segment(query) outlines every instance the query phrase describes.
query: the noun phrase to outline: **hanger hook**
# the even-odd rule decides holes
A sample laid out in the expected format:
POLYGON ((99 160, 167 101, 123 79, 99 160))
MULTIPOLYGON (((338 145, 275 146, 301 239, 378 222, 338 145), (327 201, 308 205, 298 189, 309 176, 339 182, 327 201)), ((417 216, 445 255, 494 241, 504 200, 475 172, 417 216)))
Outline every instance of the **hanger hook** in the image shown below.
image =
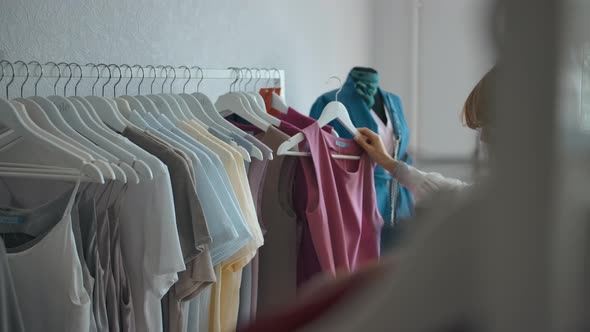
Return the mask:
POLYGON ((227 69, 231 69, 234 74, 235 72, 236 76, 235 80, 231 83, 230 84, 229 90, 230 94, 232 91, 232 87, 237 83, 240 78, 239 72, 238 68, 234 67, 230 67, 227 69))
POLYGON ((0 62, 0 69, 2 70, 0 78, 0 82, 2 81, 4 76, 5 76, 4 67, 2 64, 2 62, 0 62))
POLYGON ((244 87, 244 91, 248 92, 247 87, 253 80, 253 73, 252 69, 247 67, 243 67, 242 70, 244 70, 250 74, 249 80, 245 83, 244 87))
MULTIPOLYGON (((5 60, 1 60, 3 61, 0 61, 0 64, 6 63, 11 68, 12 72, 12 76, 9 82, 7 82, 6 89, 6 98, 8 99, 9 90, 9 86, 11 85, 14 80, 15 76, 15 73, 13 65, 9 61, 5 60)), ((3 73, 2 78, 4 77, 4 67, 2 64, 2 69, 3 73)))
POLYGON ((342 85, 342 81, 339 77, 335 76, 331 76, 326 82, 327 85, 333 78, 339 82, 339 88, 337 92, 336 93, 335 97, 335 101, 338 101, 338 96, 341 91, 343 87, 342 85))
POLYGON ((108 74, 109 75, 107 80, 102 86, 102 97, 106 96, 105 95, 105 88, 112 78, 112 72, 109 66, 103 63, 100 63, 96 66, 99 67, 103 67, 107 70, 108 74))
POLYGON ((165 68, 170 68, 174 76, 173 77, 170 84, 169 91, 171 94, 172 92, 173 85, 177 77, 176 71, 174 67, 169 65, 165 68))
POLYGON ((63 65, 65 65, 69 70, 69 77, 67 81, 65 83, 63 89, 63 93, 64 97, 66 96, 67 88, 67 86, 71 80, 73 76, 72 70, 71 66, 67 63, 63 62, 61 62, 57 64, 58 66, 63 65))
POLYGON ((161 93, 164 93, 164 87, 165 83, 168 79, 168 71, 166 67, 167 66, 159 65, 154 68, 158 69, 156 68, 162 68, 161 73, 164 72, 165 72, 166 75, 163 81, 162 80, 161 89, 161 93))
POLYGON ((200 86, 204 79, 204 72, 201 67, 197 66, 194 66, 189 69, 197 68, 197 76, 199 72, 201 73, 201 77, 198 83, 197 82, 197 87, 196 91, 199 92, 199 90, 200 86))
POLYGON ((265 86, 268 88, 269 86, 270 88, 271 75, 271 71, 267 68, 262 68, 262 70, 268 73, 268 75, 265 86))
POLYGON ((100 78, 100 71, 97 64, 89 63, 84 66, 92 66, 92 69, 96 69, 97 71, 97 77, 92 86, 92 94, 94 97, 95 93, 95 87, 98 82, 99 82, 100 78))
POLYGON ((145 72, 143 67, 139 65, 135 64, 137 65, 133 65, 132 68, 136 68, 136 67, 140 69, 141 70, 142 76, 137 88, 137 92, 139 96, 141 93, 140 89, 143 82, 145 78, 145 72))
POLYGON ((236 67, 236 69, 240 79, 239 80, 236 91, 242 91, 241 86, 242 82, 244 81, 245 75, 242 74, 242 68, 236 67))
MULTIPOLYGON (((281 73, 278 69, 273 67, 274 68, 272 68, 269 70, 276 71, 278 75, 279 84, 278 85, 279 89, 280 87, 280 83, 281 73)), ((277 84, 273 84, 274 87, 277 87, 277 84)))
POLYGON ((57 64, 58 63, 52 62, 46 62, 45 65, 47 65, 51 64, 55 66, 58 71, 58 76, 54 84, 54 95, 57 95, 57 85, 59 81, 61 78, 61 70, 57 64))
POLYGON ((78 64, 73 62, 68 65, 73 66, 75 66, 79 69, 80 73, 80 77, 79 75, 78 80, 74 86, 74 96, 77 96, 77 90, 78 86, 80 83, 83 77, 82 67, 78 64))
POLYGON ((179 69, 185 69, 185 72, 188 71, 188 75, 189 75, 187 80, 183 86, 183 93, 186 93, 186 87, 189 82, 192 78, 192 74, 190 68, 189 68, 186 66, 180 66, 179 69))
POLYGON ((114 66, 118 71, 119 73, 119 77, 118 79, 113 86, 113 97, 116 97, 116 89, 117 85, 121 82, 122 78, 122 72, 121 67, 115 64, 109 64, 108 67, 114 66))
POLYGON ((41 64, 37 61, 31 61, 27 64, 37 64, 40 70, 40 74, 34 85, 34 95, 37 96, 37 87, 39 82, 43 76, 43 68, 41 64))
POLYGON ((125 95, 128 95, 128 87, 133 78, 133 72, 132 68, 128 65, 127 64, 123 64, 119 66, 122 68, 125 68, 129 70, 130 72, 130 77, 126 85, 125 86, 125 95))
POLYGON ((261 76, 261 70, 257 67, 252 67, 251 69, 256 72, 257 79, 254 83, 254 92, 256 92, 257 86, 262 77, 261 76))
POLYGON ((20 97, 23 98, 23 89, 25 85, 29 78, 30 74, 28 66, 25 62, 19 60, 14 63, 15 65, 21 63, 25 67, 26 71, 26 76, 21 85, 20 92, 20 97))
POLYGON ((156 76, 156 70, 154 66, 152 65, 146 65, 145 67, 150 69, 151 72, 152 70, 154 74, 153 79, 150 86, 150 93, 153 94, 153 86, 157 77, 156 76))

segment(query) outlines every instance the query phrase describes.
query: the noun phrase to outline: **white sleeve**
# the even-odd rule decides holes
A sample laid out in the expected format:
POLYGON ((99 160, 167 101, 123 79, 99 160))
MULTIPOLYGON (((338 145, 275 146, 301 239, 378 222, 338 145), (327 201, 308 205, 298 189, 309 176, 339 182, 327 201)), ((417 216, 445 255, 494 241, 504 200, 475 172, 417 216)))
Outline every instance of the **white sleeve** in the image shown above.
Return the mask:
POLYGON ((431 173, 423 172, 401 161, 397 161, 397 164, 391 175, 403 186, 410 190, 414 196, 416 203, 418 203, 425 198, 434 192, 441 190, 455 190, 459 191, 470 185, 457 179, 447 178, 438 173, 431 173))

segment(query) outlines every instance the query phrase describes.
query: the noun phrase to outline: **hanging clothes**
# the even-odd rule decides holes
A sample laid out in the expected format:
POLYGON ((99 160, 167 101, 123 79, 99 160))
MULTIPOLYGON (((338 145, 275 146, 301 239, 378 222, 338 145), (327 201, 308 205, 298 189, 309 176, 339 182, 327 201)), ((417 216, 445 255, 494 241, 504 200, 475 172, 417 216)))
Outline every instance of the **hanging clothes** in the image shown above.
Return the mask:
POLYGON ((18 233, 7 244, 7 257, 14 284, 15 291, 18 295, 19 305, 22 316, 31 318, 23 320, 26 331, 89 331, 91 306, 89 294, 85 290, 81 263, 78 257, 72 226, 72 209, 79 186, 79 182, 56 199, 34 208, 17 208, 5 205, 0 211, 0 215, 5 218, 11 217, 16 222, 0 224, 0 231, 7 240, 9 233, 18 233))
MULTIPOLYGON (((276 155, 273 160, 269 161, 262 190, 260 218, 267 231, 264 246, 259 250, 258 299, 258 311, 262 313, 273 310, 278 306, 288 303, 296 298, 297 286, 297 262, 299 241, 301 232, 292 204, 293 172, 297 163, 297 159, 284 156, 276 155)), ((253 126, 237 122, 231 122, 246 132, 252 132, 263 143, 275 151, 284 142, 290 137, 279 129, 272 127, 264 132, 253 126)))
POLYGON ((128 128, 122 133, 130 140, 152 154, 158 157, 171 169, 173 194, 178 232, 184 259, 187 269, 179 274, 179 278, 165 297, 163 301, 163 321, 164 331, 183 331, 182 307, 180 303, 183 299, 191 296, 192 292, 201 287, 201 281, 192 279, 193 270, 199 269, 206 270, 211 268, 208 246, 211 240, 202 209, 198 200, 194 185, 194 175, 191 171, 190 161, 178 151, 167 145, 154 136, 140 132, 132 128, 128 128))
POLYGON ((304 150, 309 150, 312 158, 300 158, 308 186, 308 199, 306 213, 311 236, 323 272, 335 275, 339 272, 350 272, 367 263, 377 260, 380 254, 380 234, 383 222, 376 203, 373 176, 374 163, 353 140, 334 137, 320 128, 319 124, 315 123, 302 131, 306 138, 304 150), (361 160, 336 160, 330 154, 342 154, 359 156, 361 160))
POLYGON ((13 279, 7 259, 6 249, 4 245, 4 241, 0 238, 0 331, 6 331, 23 332, 25 331, 18 301, 15 291, 13 279))
MULTIPOLYGON (((292 199, 293 209, 297 215, 298 223, 300 230, 298 241, 297 266, 297 288, 301 287, 311 279, 322 271, 313 243, 308 223, 306 214, 308 190, 304 172, 300 161, 297 160, 293 176, 293 184, 292 199)), ((314 119, 300 113, 289 106, 287 113, 280 113, 277 117, 281 120, 280 129, 290 137, 302 132, 302 129, 306 128, 315 123, 314 119)), ((334 130, 332 126, 324 126, 323 130, 330 133, 334 130)))
MULTIPOLYGON (((413 212, 413 198, 409 191, 401 186, 395 186, 389 173, 381 167, 377 166, 374 173, 374 180, 380 214, 385 222, 385 226, 382 232, 382 246, 384 250, 392 249, 397 245, 399 236, 397 228, 393 225, 409 218, 413 212)), ((357 92, 354 79, 349 75, 338 95, 338 101, 342 102, 348 110, 352 122, 357 128, 366 127, 374 131, 378 131, 378 126, 372 116, 369 108, 357 92)), ((407 151, 409 140, 409 130, 404 116, 400 98, 394 94, 385 91, 379 88, 377 93, 381 95, 387 112, 393 125, 394 132, 399 142, 397 154, 399 159, 410 165, 413 161, 407 151)), ((324 94, 317 99, 311 109, 310 114, 312 118, 318 119, 326 105, 330 102, 335 100, 337 89, 324 94)), ((342 138, 352 138, 350 133, 337 122, 330 123, 342 138)))

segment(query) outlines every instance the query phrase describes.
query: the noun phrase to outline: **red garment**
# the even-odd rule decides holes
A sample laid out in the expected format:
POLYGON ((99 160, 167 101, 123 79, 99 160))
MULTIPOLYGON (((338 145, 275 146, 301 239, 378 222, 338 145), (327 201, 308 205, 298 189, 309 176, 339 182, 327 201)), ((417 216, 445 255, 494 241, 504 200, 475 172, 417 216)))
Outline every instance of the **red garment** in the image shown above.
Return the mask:
POLYGON ((272 97, 274 92, 278 95, 282 94, 281 93, 281 88, 261 88, 258 93, 262 96, 265 103, 265 108, 267 112, 268 113, 272 115, 276 115, 276 113, 281 113, 277 111, 272 109, 272 97))

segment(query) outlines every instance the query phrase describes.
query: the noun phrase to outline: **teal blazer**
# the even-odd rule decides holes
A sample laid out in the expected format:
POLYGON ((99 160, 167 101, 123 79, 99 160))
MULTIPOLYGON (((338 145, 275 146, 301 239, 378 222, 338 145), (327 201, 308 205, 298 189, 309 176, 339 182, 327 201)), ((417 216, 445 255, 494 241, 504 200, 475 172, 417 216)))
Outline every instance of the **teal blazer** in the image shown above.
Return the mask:
MULTIPOLYGON (((385 222, 384 228, 382 232, 382 248, 387 249, 393 247, 397 241, 398 233, 396 225, 413 214, 414 203, 413 198, 409 190, 399 185, 397 187, 397 195, 395 205, 395 214, 392 213, 392 175, 381 167, 377 166, 374 173, 376 191, 379 210, 385 222)), ((378 127, 372 116, 368 107, 357 93, 352 79, 349 76, 338 96, 338 101, 342 102, 346 107, 353 123, 357 128, 366 127, 376 132, 378 127)), ((407 151, 409 140, 409 130, 403 112, 401 100, 397 95, 379 89, 393 124, 395 134, 400 140, 400 145, 398 149, 398 158, 408 164, 412 165, 412 160, 407 151)), ((312 106, 310 113, 311 117, 318 119, 326 105, 330 102, 335 100, 337 90, 333 90, 319 97, 312 106)), ((352 136, 338 121, 330 123, 341 137, 352 138, 352 136)))

